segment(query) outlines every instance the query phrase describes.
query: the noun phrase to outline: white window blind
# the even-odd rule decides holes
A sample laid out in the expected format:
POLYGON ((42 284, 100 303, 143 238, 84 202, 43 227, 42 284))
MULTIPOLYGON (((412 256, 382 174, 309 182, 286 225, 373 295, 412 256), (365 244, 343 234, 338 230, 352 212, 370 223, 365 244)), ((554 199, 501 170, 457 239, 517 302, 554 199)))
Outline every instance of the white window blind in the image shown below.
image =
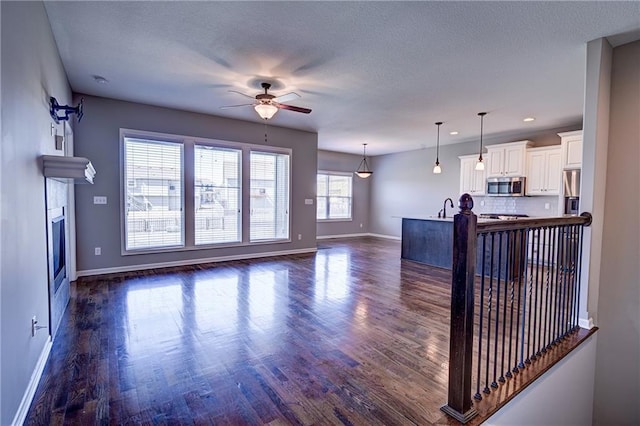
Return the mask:
POLYGON ((124 137, 124 185, 125 246, 126 250, 160 248, 184 245, 183 181, 182 158, 182 144, 177 143, 128 138, 124 137))
POLYGON ((240 203, 241 185, 240 178, 241 150, 199 145, 195 145, 194 175, 195 189, 194 193, 195 229, 195 245, 237 242, 241 240, 240 203))
POLYGON ((289 208, 290 156, 286 154, 252 151, 250 155, 250 241, 289 239, 289 208))
POLYGON ((317 174, 317 220, 350 220, 352 217, 352 175, 326 172, 317 174))

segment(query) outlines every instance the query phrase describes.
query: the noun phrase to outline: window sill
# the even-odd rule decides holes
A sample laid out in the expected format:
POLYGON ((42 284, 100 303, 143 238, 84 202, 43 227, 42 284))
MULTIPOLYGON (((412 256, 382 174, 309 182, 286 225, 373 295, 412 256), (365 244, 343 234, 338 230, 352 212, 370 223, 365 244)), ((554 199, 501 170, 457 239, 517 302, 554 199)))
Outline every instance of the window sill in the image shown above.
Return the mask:
POLYGON ((351 218, 347 218, 343 219, 317 219, 317 223, 323 223, 342 222, 351 222, 354 220, 351 218))
POLYGON ((121 250, 121 256, 129 256, 168 253, 176 252, 197 251, 223 249, 241 247, 248 247, 275 244, 281 244, 290 243, 293 241, 290 239, 265 240, 250 242, 238 242, 190 246, 177 246, 162 248, 145 249, 135 250, 121 250))

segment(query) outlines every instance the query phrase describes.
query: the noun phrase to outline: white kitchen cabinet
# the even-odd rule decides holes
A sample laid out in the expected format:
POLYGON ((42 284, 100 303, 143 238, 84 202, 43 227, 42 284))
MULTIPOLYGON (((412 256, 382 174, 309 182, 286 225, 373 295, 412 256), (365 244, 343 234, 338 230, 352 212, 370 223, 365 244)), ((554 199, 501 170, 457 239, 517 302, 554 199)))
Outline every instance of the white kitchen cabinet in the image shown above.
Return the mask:
POLYGON ((561 182, 562 176, 562 151, 560 146, 534 148, 527 150, 527 170, 526 195, 560 195, 561 182))
POLYGON ((471 195, 485 195, 486 189, 486 175, 485 171, 478 171, 474 169, 478 159, 478 155, 459 156, 461 166, 460 171, 460 195, 467 193, 471 195))
POLYGON ((487 170, 486 177, 503 177, 524 176, 526 171, 526 149, 532 143, 526 140, 502 144, 486 146, 487 150, 486 159, 487 157, 487 170))
POLYGON ((562 169, 572 169, 581 168, 582 164, 582 158, 583 134, 582 130, 577 131, 558 133, 561 138, 562 156, 562 169))

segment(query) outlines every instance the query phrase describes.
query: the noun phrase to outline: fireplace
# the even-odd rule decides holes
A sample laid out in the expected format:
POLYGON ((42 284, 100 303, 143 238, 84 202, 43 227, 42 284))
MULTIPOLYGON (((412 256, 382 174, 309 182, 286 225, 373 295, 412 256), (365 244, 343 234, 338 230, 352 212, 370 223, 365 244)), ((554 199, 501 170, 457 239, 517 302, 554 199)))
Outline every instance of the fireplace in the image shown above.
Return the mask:
POLYGON ((51 264, 53 283, 53 290, 55 294, 58 290, 66 277, 66 253, 65 248, 66 244, 65 239, 65 224, 64 209, 61 209, 63 214, 51 220, 51 248, 52 266, 51 264))

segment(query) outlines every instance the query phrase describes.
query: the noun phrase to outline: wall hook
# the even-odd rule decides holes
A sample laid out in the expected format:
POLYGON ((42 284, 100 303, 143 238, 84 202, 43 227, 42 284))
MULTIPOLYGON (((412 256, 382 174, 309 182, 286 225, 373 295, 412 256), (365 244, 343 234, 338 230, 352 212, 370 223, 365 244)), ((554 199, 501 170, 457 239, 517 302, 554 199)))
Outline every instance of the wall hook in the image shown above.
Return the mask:
POLYGON ((58 124, 60 120, 64 121, 68 121, 70 117, 70 114, 77 114, 78 121, 79 123, 83 115, 83 97, 77 106, 73 107, 65 105, 63 106, 58 104, 56 98, 50 96, 50 114, 53 119, 58 124), (57 111, 63 111, 64 115, 59 116, 57 111))

